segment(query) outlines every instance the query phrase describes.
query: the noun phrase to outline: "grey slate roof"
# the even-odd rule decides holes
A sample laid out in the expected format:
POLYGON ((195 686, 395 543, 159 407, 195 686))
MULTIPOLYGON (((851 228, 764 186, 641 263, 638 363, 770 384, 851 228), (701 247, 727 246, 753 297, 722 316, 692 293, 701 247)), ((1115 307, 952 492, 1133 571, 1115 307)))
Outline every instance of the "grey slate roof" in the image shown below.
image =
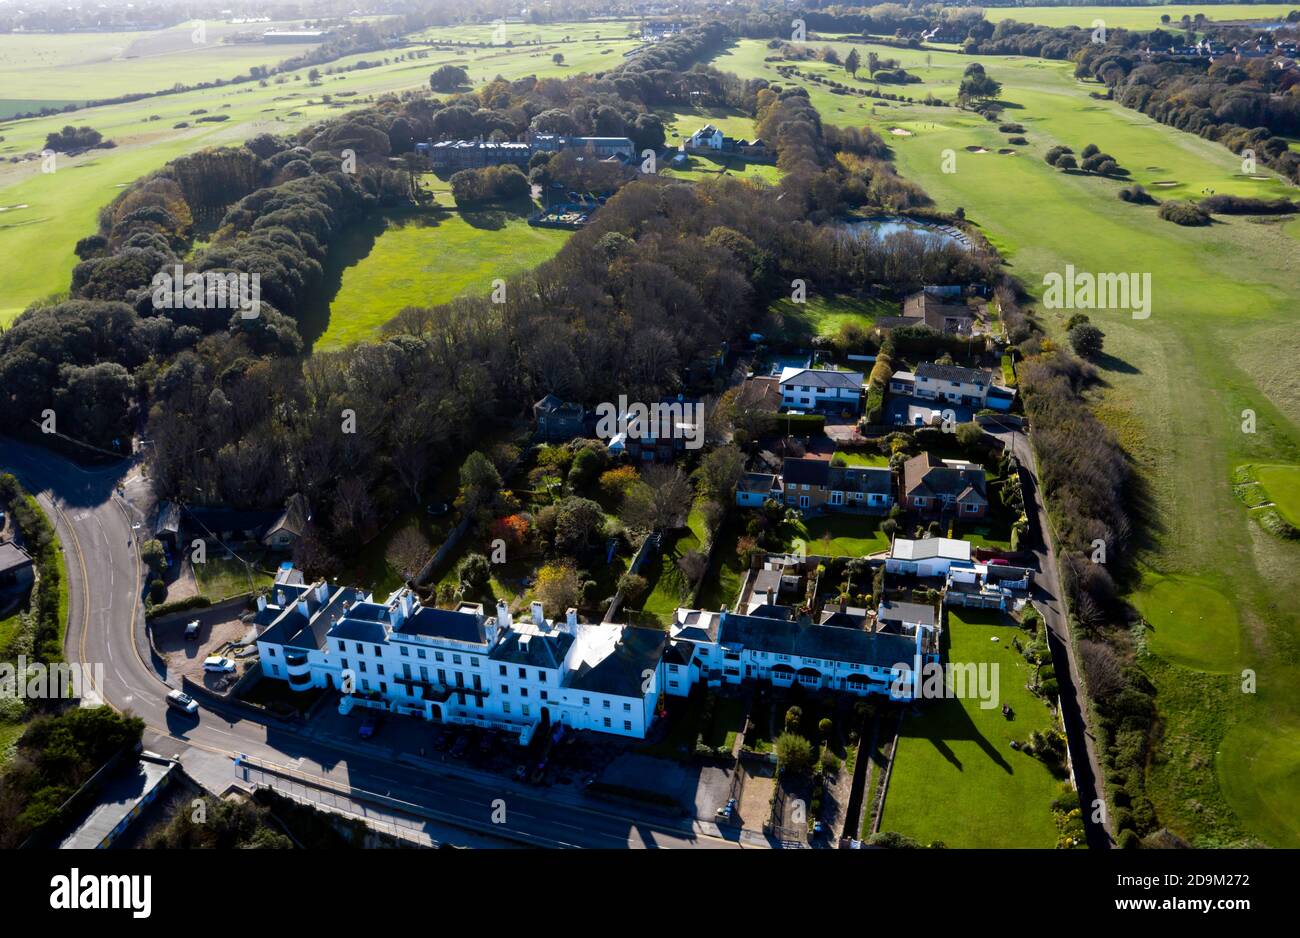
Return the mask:
POLYGON ((414 635, 482 644, 487 642, 483 617, 473 613, 425 607, 421 607, 395 631, 402 635, 414 635))
POLYGON ((828 483, 830 472, 830 464, 826 460, 803 458, 786 458, 783 463, 782 476, 785 485, 804 484, 824 486, 828 483))
POLYGON ((932 605, 903 602, 882 601, 879 606, 877 613, 877 621, 883 623, 887 622, 912 623, 931 626, 936 624, 935 609, 932 605))
POLYGON ((639 698, 643 696, 642 688, 645 672, 656 670, 663 655, 668 636, 660 629, 625 626, 614 651, 593 666, 584 665, 571 674, 565 685, 574 689, 615 696, 639 698))
POLYGON ((0 574, 20 570, 33 565, 31 557, 24 551, 11 542, 0 543, 0 574))
POLYGON ((721 626, 719 640, 723 646, 736 645, 749 649, 809 658, 817 658, 889 669, 900 663, 912 664, 915 653, 915 639, 905 636, 817 625, 806 622, 793 622, 727 613, 721 626))
POLYGON ((974 369, 953 365, 943 365, 935 363, 923 363, 916 368, 914 373, 919 377, 980 385, 992 385, 992 372, 980 369, 974 369))
POLYGON ((558 669, 574 641, 574 636, 565 631, 553 630, 546 634, 521 633, 513 630, 505 632, 498 644, 488 653, 492 661, 552 669, 558 669))

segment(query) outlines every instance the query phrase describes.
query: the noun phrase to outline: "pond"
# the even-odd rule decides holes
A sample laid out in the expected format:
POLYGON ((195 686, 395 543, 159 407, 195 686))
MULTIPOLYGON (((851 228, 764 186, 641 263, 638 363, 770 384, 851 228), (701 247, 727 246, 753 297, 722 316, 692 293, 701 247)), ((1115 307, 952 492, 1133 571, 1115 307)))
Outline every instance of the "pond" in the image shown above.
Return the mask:
POLYGON ((938 245, 945 244, 953 244, 969 249, 970 245, 969 239, 956 228, 928 223, 898 215, 883 215, 843 222, 843 228, 854 234, 873 233, 884 241, 903 234, 911 234, 921 237, 938 245))

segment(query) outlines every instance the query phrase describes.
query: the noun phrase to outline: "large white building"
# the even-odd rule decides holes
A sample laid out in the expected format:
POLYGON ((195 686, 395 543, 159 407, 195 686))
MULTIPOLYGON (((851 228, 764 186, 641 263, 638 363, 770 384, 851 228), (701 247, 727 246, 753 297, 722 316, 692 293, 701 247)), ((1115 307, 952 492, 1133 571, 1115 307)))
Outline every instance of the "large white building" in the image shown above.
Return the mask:
POLYGON ((782 370, 778 380, 784 407, 804 410, 857 411, 860 406, 864 376, 861 372, 842 371, 830 369, 787 367, 782 370))
POLYGON ((360 590, 321 583, 306 585, 297 570, 283 569, 269 596, 259 600, 258 623, 267 625, 257 641, 264 677, 286 680, 293 689, 332 687, 345 693, 339 708, 345 712, 358 705, 392 710, 442 722, 472 724, 518 732, 525 741, 540 720, 642 739, 651 723, 659 693, 667 635, 661 630, 616 625, 579 623, 574 609, 559 623, 546 619, 540 603, 533 603, 528 617, 516 621, 502 603, 491 617, 478 604, 463 604, 455 611, 423 606, 412 591, 403 587, 382 603, 360 590))

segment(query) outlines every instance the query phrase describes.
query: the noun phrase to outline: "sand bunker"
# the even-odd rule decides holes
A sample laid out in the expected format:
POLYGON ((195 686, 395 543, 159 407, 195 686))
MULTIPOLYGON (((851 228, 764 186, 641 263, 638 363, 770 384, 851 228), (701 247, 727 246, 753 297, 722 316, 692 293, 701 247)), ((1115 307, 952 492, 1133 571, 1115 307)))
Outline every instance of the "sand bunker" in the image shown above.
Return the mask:
POLYGON ((914 134, 910 131, 902 128, 893 127, 888 129, 891 134, 901 136, 911 136, 914 134))
POLYGON ((974 153, 986 153, 989 151, 985 148, 981 147, 972 145, 964 148, 969 152, 974 153))
POLYGON ((1011 148, 999 148, 997 152, 1001 155, 1015 155, 1017 151, 1011 148))
POLYGON ((1167 188, 1173 187, 1180 184, 1176 181, 1157 181, 1150 184, 1152 187, 1167 188))

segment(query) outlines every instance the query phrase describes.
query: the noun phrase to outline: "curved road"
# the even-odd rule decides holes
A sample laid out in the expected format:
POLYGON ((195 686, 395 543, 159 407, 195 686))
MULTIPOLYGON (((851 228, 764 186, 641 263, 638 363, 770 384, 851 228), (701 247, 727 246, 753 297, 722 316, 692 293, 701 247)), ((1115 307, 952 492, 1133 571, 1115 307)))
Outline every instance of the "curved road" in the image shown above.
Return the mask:
POLYGON ((15 474, 53 519, 64 549, 69 585, 69 622, 64 646, 68 660, 103 667, 103 681, 95 690, 111 705, 145 720, 145 748, 182 761, 188 773, 219 794, 236 779, 235 755, 244 754, 289 776, 335 790, 350 790, 373 806, 389 799, 411 806, 440 841, 449 826, 490 837, 554 847, 652 848, 741 847, 735 836, 718 836, 716 825, 696 824, 691 831, 663 822, 583 804, 580 796, 525 787, 482 773, 394 765, 401 754, 384 749, 382 757, 318 742, 294 729, 223 715, 205 708, 198 723, 167 708, 168 677, 165 664, 153 659, 144 627, 143 576, 136 535, 148 530, 138 505, 151 505, 148 485, 131 462, 89 470, 43 448, 0 437, 0 470, 15 474), (507 823, 491 823, 498 800, 505 800, 507 823))

